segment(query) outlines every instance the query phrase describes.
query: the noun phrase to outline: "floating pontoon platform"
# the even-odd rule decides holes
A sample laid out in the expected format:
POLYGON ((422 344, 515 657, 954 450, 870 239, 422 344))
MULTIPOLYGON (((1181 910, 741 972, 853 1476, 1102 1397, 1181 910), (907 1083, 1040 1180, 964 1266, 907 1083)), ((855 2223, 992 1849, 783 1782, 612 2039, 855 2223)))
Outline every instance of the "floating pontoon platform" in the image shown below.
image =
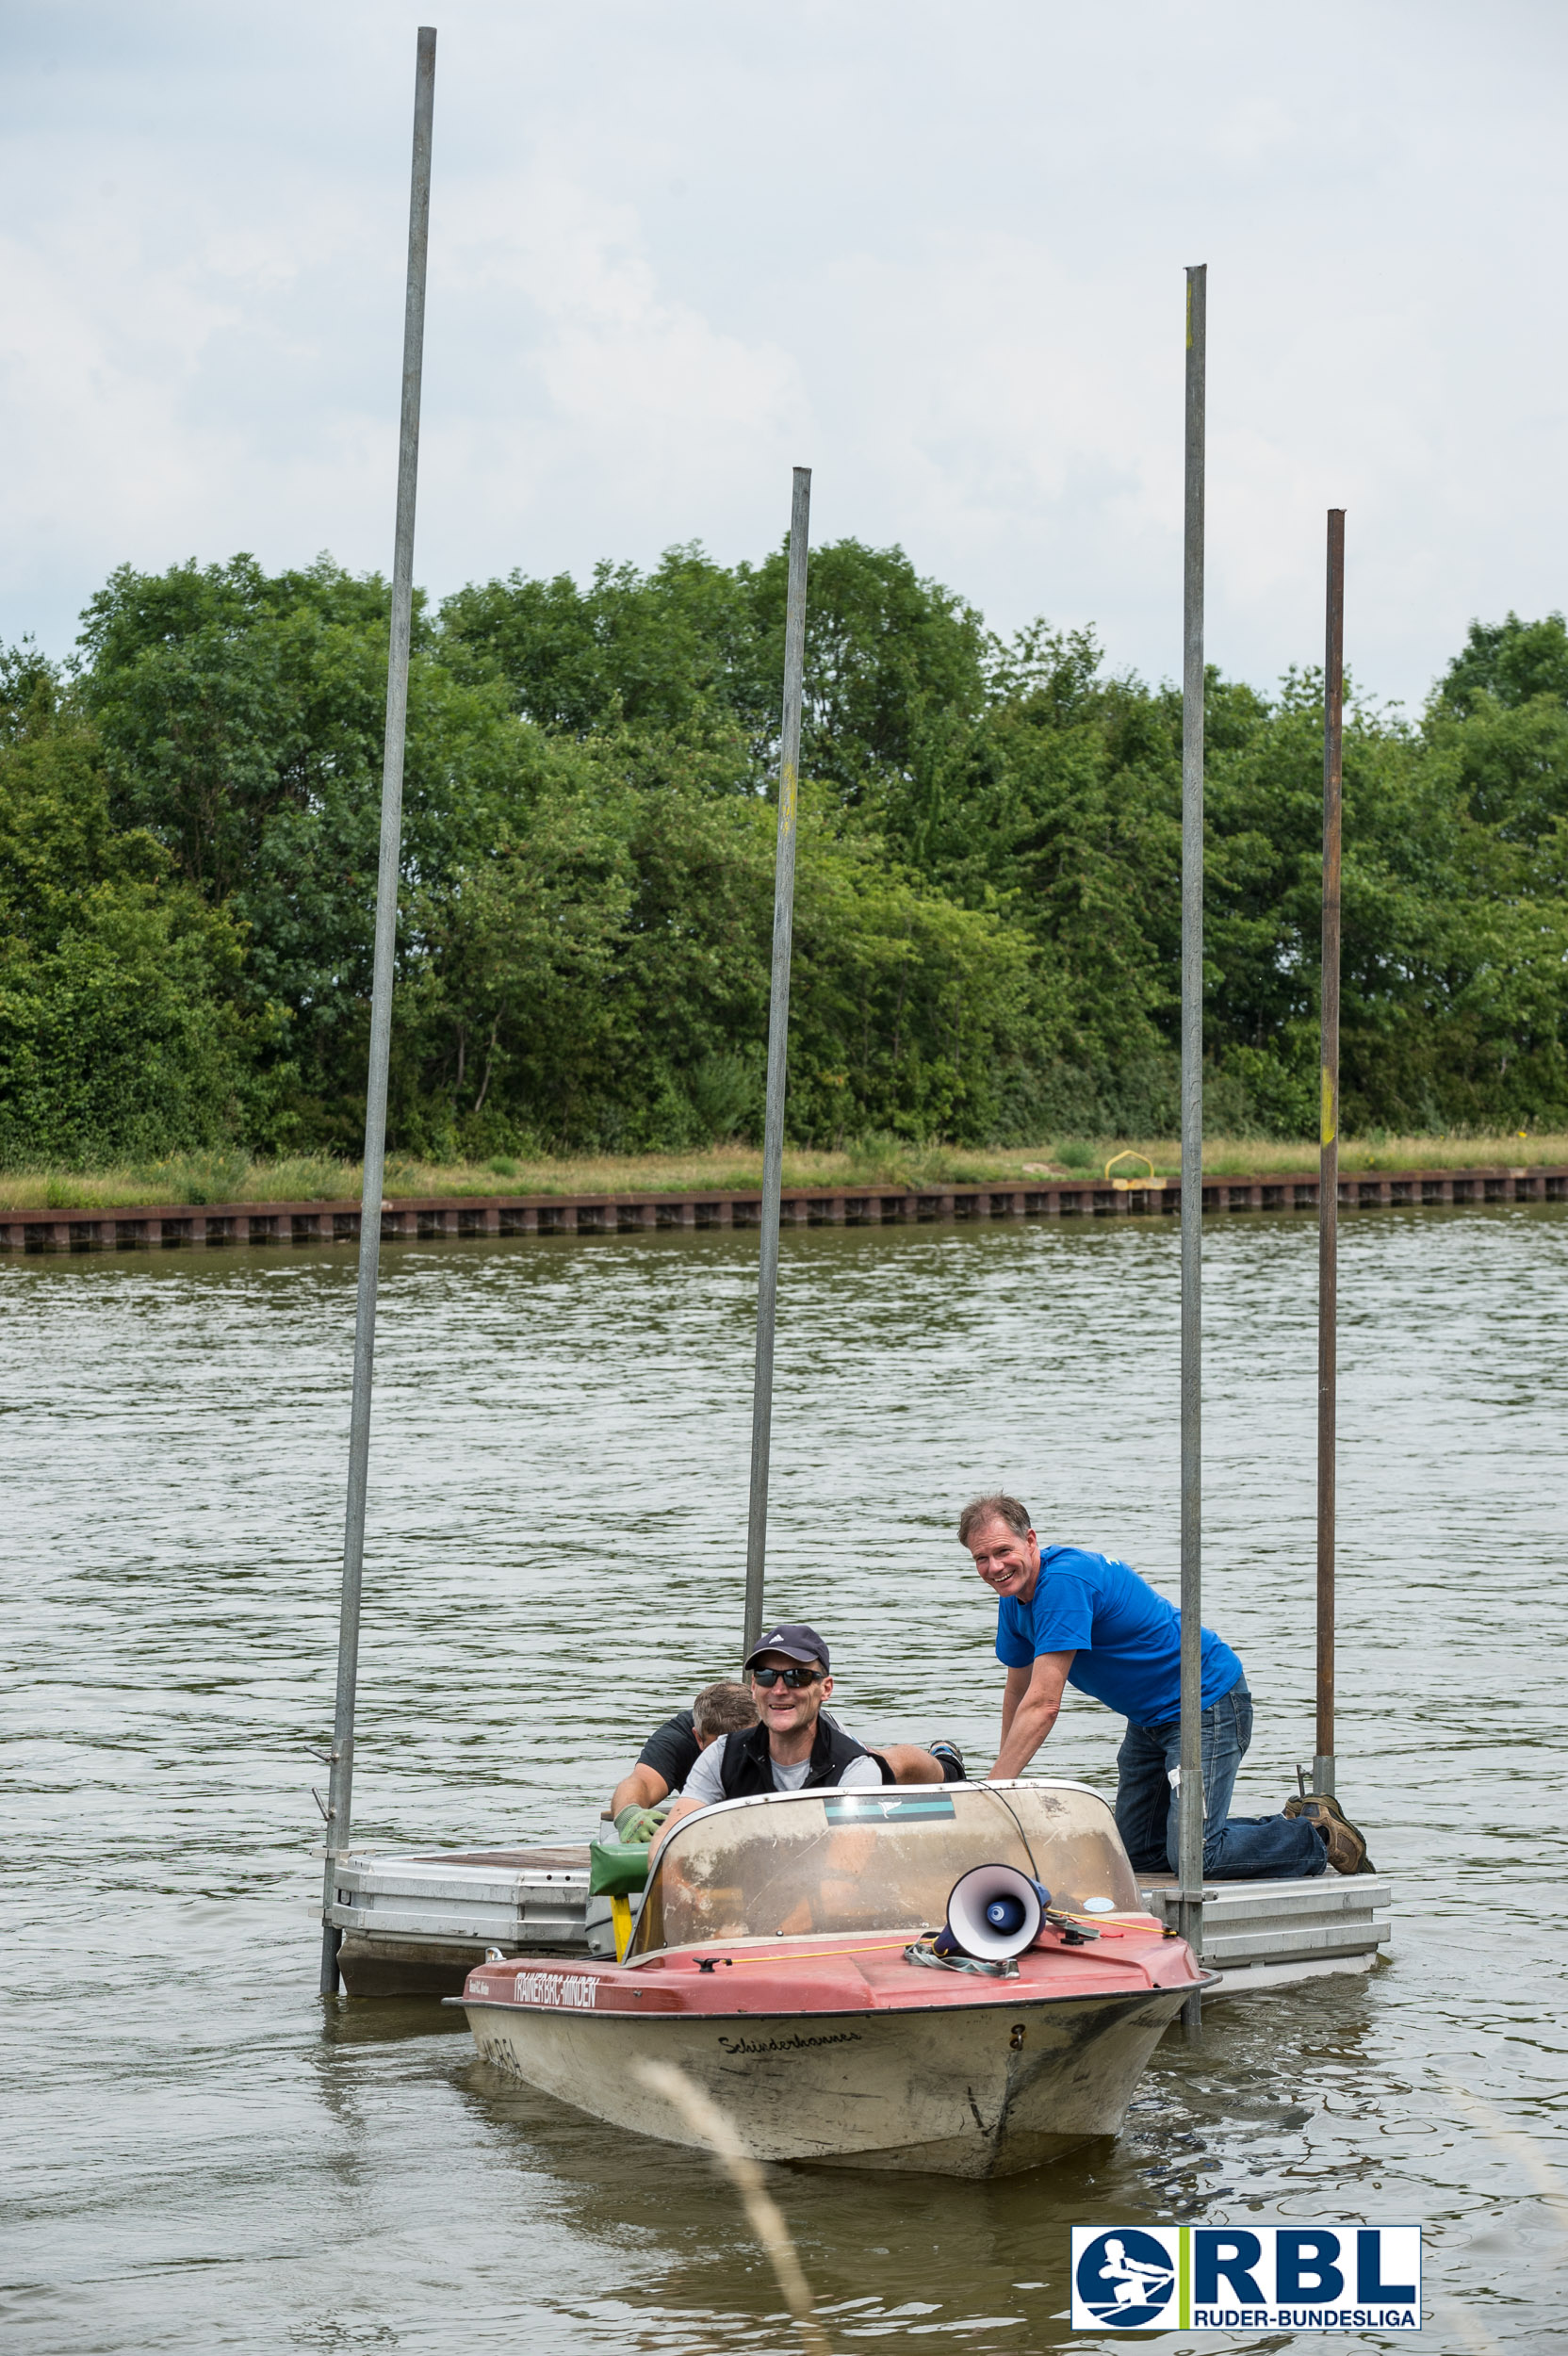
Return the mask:
POLYGON ((335 1901, 326 1919, 342 1932, 338 1964, 348 1993, 358 1996, 443 1996, 460 1993, 467 1972, 496 1948, 507 1955, 576 1956, 615 1953, 610 1901, 589 1896, 588 1844, 564 1841, 533 1847, 460 1852, 353 1852, 340 1863, 335 1901))
MULTIPOLYGON (((1377 1873, 1348 1876, 1330 1871, 1314 1878, 1209 1883, 1204 1888, 1202 1958, 1205 1968, 1222 1975, 1218 1985, 1206 1991, 1205 2002, 1330 1974, 1369 1972, 1380 1946, 1391 1941, 1391 1883, 1377 1873)), ((1173 1929, 1177 1926, 1177 1893, 1174 1876, 1147 1877, 1141 1893, 1150 1910, 1173 1929)))
MULTIPOLYGON (((467 1972, 496 1948, 508 1956, 612 1956, 614 1942, 609 1898, 590 1896, 587 1842, 564 1841, 532 1847, 466 1852, 352 1852, 341 1865, 329 1921, 343 1933, 338 1960, 344 1986, 354 1997, 459 1995, 467 1972)), ((1366 1972, 1391 1937, 1391 1884, 1382 1874, 1345 1876, 1331 1873, 1311 1879, 1216 1883, 1205 1888, 1203 1962, 1222 1979, 1207 1992, 1212 2000, 1331 1974, 1366 1972)), ((1151 1912, 1175 1927, 1175 1885, 1166 1876, 1148 1878, 1142 1893, 1151 1912)))

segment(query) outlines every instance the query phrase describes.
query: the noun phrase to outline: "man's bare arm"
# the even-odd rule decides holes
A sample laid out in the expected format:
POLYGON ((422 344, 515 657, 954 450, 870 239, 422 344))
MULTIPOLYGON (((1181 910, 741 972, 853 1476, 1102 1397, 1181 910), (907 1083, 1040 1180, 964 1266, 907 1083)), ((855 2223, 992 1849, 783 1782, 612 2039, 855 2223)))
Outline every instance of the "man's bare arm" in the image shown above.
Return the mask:
POLYGON ((1065 1684, 1076 1653, 1070 1651, 1037 1656, 1032 1670, 1009 1668, 1004 1701, 1004 1741, 988 1780, 1004 1779, 1020 1775, 1055 1723, 1065 1684))
POLYGON ((659 1805, 667 1796, 670 1787, 663 1777, 648 1765, 639 1763, 618 1784, 611 1798, 609 1813, 615 1818, 628 1807, 648 1808, 659 1805))
POLYGON ((1015 1713, 1028 1689, 1033 1674, 1033 1663, 1007 1667, 1002 1711, 1002 1729, 1004 1743, 1010 1730, 1015 1713))

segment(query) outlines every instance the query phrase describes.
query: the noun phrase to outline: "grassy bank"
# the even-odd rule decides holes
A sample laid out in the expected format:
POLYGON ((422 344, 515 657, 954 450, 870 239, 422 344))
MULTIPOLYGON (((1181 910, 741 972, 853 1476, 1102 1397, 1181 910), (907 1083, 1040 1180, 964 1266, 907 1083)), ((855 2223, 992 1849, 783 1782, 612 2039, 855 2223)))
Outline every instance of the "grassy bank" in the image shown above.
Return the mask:
MULTIPOLYGON (((359 1166, 322 1155, 258 1161, 239 1155, 189 1155, 81 1173, 41 1167, 0 1172, 0 1209, 90 1209, 158 1203, 351 1201, 360 1193, 359 1166)), ((606 1193, 747 1188, 760 1185, 760 1152, 735 1144, 685 1154, 522 1160, 500 1156, 482 1164, 435 1165, 391 1156, 385 1173, 388 1197, 606 1193)), ((1114 1154, 1131 1151, 1152 1162, 1156 1175, 1180 1175, 1180 1145, 1169 1138, 1125 1141, 1058 1138, 1018 1149, 972 1150, 879 1140, 837 1153, 802 1152, 785 1155, 786 1186, 1018 1182, 1040 1175, 1099 1176, 1114 1154)), ((1490 1166, 1529 1167, 1568 1162, 1568 1134, 1398 1137, 1380 1134, 1342 1142, 1340 1160, 1345 1172, 1490 1166)), ((1204 1145, 1205 1172, 1229 1177, 1315 1174, 1317 1150, 1308 1143, 1213 1138, 1204 1145)), ((1135 1175, 1139 1165, 1123 1161, 1117 1174, 1135 1175)))

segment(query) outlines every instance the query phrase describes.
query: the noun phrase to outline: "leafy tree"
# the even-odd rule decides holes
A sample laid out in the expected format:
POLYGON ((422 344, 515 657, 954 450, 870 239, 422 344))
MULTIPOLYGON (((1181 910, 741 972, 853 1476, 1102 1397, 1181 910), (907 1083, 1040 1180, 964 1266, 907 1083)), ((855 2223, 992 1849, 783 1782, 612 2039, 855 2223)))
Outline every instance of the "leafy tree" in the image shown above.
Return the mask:
MULTIPOLYGON (((757 567, 719 568, 694 546, 669 550, 650 575, 603 563, 583 592, 567 577, 533 581, 519 574, 459 592, 442 606, 440 623, 445 658, 465 677, 502 679, 517 712, 544 728, 586 736, 624 726, 642 732, 739 732, 749 749, 749 785, 763 783, 777 757, 787 588, 787 550, 778 550, 757 567)), ((902 549, 874 550, 846 539, 812 551, 809 567, 802 764, 853 803, 909 767, 928 729, 954 712, 972 717, 985 702, 987 642, 980 617, 949 592, 920 579, 902 549)))
MULTIPOLYGON (((586 587, 510 575, 418 614, 411 674, 392 1103, 394 1142, 434 1153, 534 1145, 679 1146, 760 1125, 786 557, 726 568, 687 546, 649 570, 602 565, 586 587)), ((355 1147, 362 1121, 386 653, 386 585, 319 561, 272 577, 247 558, 114 574, 88 609, 75 675, 64 684, 29 646, 0 660, 0 1152, 73 1155, 226 1137, 355 1147)), ((1106 673, 1094 635, 1035 625, 1003 646, 959 597, 920 577, 905 553, 843 540, 812 555, 789 1123, 803 1141, 879 1132, 980 1139, 1174 1127, 1179 1063, 1181 711, 1173 690, 1106 673)), ((1510 616, 1473 629, 1415 726, 1353 703, 1347 729, 1342 1049, 1346 1121, 1423 1127, 1568 1119, 1568 626, 1510 616)), ((1304 1137, 1315 1128, 1321 795, 1321 679, 1292 673, 1271 699, 1209 674, 1205 1023, 1213 1119, 1304 1137)))
POLYGON ((683 730, 719 715, 751 714, 765 698, 765 683, 754 674, 756 632, 746 567, 732 574, 692 547, 669 550, 650 575, 602 562, 584 592, 566 575, 541 581, 514 572, 508 579, 467 587, 445 601, 439 617, 445 660, 461 678, 502 679, 519 714, 547 729, 584 737, 623 726, 653 731, 683 730))
POLYGON ((1560 611, 1526 624, 1511 610, 1501 624, 1470 623, 1465 648, 1451 661, 1437 691, 1440 707, 1461 716, 1482 695, 1509 709, 1524 705, 1540 696, 1550 696, 1560 705, 1568 705, 1568 627, 1560 611))
POLYGON ((283 1032, 275 1010, 245 1018, 233 993, 244 955, 243 930, 175 875, 168 853, 144 830, 116 827, 96 740, 79 721, 57 714, 45 682, 36 681, 26 722, 0 750, 0 1156, 43 1155, 74 1165, 117 1153, 157 1153, 225 1143, 266 1108, 255 1067, 283 1032))

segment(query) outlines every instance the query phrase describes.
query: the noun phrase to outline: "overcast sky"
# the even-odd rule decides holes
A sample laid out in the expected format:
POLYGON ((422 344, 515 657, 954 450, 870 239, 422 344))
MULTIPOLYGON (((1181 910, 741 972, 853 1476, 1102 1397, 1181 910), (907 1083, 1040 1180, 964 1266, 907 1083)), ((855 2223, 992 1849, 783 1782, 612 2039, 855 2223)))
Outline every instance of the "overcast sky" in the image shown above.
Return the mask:
MULTIPOLYGON (((694 538, 724 561, 761 555, 784 532, 792 463, 815 468, 813 535, 894 542, 1008 630, 1036 614, 1097 626, 1112 663, 1165 678, 1179 671, 1184 265, 1210 266, 1209 658, 1261 685, 1320 655, 1324 509, 1348 508, 1348 657, 1364 690, 1417 703, 1474 617, 1568 604, 1567 320, 1560 282, 1568 181, 1568 12, 1560 0, 800 0, 782 9, 745 0, 440 0, 423 450, 416 575, 434 594, 508 569, 576 574, 694 538)), ((416 12, 385 0, 271 0, 264 10, 163 0, 10 0, 0 8, 4 300, 0 304, 0 635, 68 647, 79 608, 113 564, 220 560, 244 548, 276 568, 327 550, 354 570, 389 565, 416 12)))

